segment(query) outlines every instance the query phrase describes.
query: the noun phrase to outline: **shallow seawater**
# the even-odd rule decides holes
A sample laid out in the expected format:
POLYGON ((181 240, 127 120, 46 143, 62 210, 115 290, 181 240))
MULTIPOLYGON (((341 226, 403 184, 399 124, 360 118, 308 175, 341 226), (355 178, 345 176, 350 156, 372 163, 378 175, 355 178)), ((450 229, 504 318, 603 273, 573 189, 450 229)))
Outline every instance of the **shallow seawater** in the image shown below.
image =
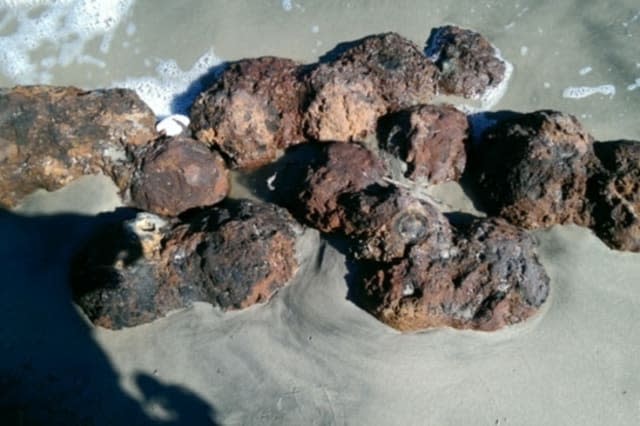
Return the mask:
MULTIPOLYGON (((610 251, 585 228, 559 227, 537 233, 540 257, 552 279, 552 294, 542 313, 525 324, 492 334, 442 330, 402 335, 384 326, 347 300, 345 257, 332 246, 309 237, 305 263, 296 281, 263 306, 224 315, 204 303, 151 324, 116 332, 92 328, 60 289, 66 284, 66 253, 82 241, 95 213, 119 206, 114 187, 104 180, 89 178, 53 194, 33 194, 20 209, 25 216, 0 217, 0 257, 7 279, 0 278, 0 401, 12 391, 20 397, 8 409, 12 416, 37 406, 51 407, 52 424, 134 424, 205 424, 213 419, 220 424, 433 424, 528 425, 551 424, 637 424, 640 420, 640 332, 636 326, 640 321, 640 255, 610 251)), ((569 0, 474 1, 198 0, 178 2, 143 0, 0 0, 0 87, 21 84, 73 85, 89 89, 121 86, 134 88, 159 117, 187 111, 191 101, 220 71, 225 61, 271 54, 310 63, 341 42, 384 31, 396 31, 423 46, 432 28, 449 22, 480 31, 493 42, 515 68, 505 95, 493 110, 557 109, 576 115, 597 140, 640 139, 640 4, 635 0, 609 2, 569 0)), ((435 188, 436 194, 455 208, 474 213, 473 205, 456 184, 435 188)), ((252 195, 258 182, 237 178, 236 195, 252 195)))
POLYGON ((495 108, 525 111, 546 108, 556 108, 577 115, 598 139, 633 138, 640 132, 633 113, 640 104, 640 7, 632 0, 610 2, 584 1, 404 1, 396 2, 374 1, 214 1, 160 2, 148 0, 63 0, 54 3, 36 0, 0 0, 0 84, 70 84, 88 88, 123 86, 135 88, 160 116, 188 109, 190 99, 203 87, 198 82, 216 73, 215 67, 225 61, 261 55, 287 56, 304 62, 312 62, 340 42, 383 31, 397 31, 423 46, 433 27, 449 22, 475 29, 488 36, 516 68, 506 96, 495 108))

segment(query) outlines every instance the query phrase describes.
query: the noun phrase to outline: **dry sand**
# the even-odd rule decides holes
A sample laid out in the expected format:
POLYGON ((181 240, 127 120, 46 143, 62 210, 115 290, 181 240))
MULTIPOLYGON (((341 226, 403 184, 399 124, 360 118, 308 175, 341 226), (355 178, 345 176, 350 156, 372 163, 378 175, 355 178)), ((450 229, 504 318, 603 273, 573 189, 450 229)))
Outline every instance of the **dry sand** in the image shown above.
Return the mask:
MULTIPOLYGON (((311 231, 306 235, 303 266, 293 283, 275 296, 268 304, 239 312, 223 314, 205 303, 149 324, 121 331, 108 331, 87 326, 125 392, 138 402, 148 416, 171 419, 171 413, 200 421, 213 414, 220 424, 519 424, 635 424, 640 417, 640 370, 639 345, 640 255, 612 252, 587 230, 567 225, 536 233, 540 243, 539 255, 552 280, 552 293, 542 312, 530 322, 494 333, 442 330, 403 335, 381 324, 347 300, 345 257, 311 231), (174 386, 189 394, 179 399, 170 389, 174 386), (198 412, 180 412, 193 405, 198 412), (183 404, 183 398, 202 402, 183 404)), ((118 205, 106 202, 103 194, 116 192, 106 178, 81 180, 58 192, 37 197, 40 206, 65 206, 63 210, 98 205, 103 211, 118 205), (88 195, 87 184, 94 190, 94 200, 88 195), (81 204, 72 205, 73 194, 81 204)), ((36 325, 37 330, 23 336, 2 337, 8 344, 28 346, 23 340, 45 339, 44 347, 64 346, 66 341, 50 341, 51 327, 61 328, 53 336, 77 338, 63 329, 85 320, 74 316, 66 322, 57 317, 36 325)), ((61 365, 85 380, 90 399, 105 397, 89 384, 101 377, 91 368, 83 371, 72 351, 61 365)), ((20 238, 38 254, 51 252, 80 231, 66 227, 57 238, 39 246, 40 235, 20 238)), ((38 270, 29 272, 31 280, 40 277, 39 285, 48 285, 46 276, 65 270, 53 259, 38 270)), ((99 416, 120 423, 127 414, 108 412, 99 416)), ((34 214, 35 198, 21 208, 34 214)), ((62 398, 63 406, 75 398, 73 394, 62 398)), ((95 408, 109 410, 104 401, 95 408)), ((456 197, 445 199, 453 205, 456 197)), ((59 372, 60 364, 50 368, 59 372)))
MULTIPOLYGON (((35 194, 16 211, 25 216, 0 213, 2 284, 0 291, 0 397, 12 402, 14 420, 30 410, 42 410, 62 424, 132 424, 156 419, 158 424, 301 425, 640 425, 640 255, 611 251, 586 229, 566 225, 535 233, 540 243, 538 253, 551 278, 552 293, 542 312, 529 322, 494 333, 442 330, 403 335, 385 326, 347 300, 345 256, 311 232, 306 235, 303 267, 294 282, 265 305, 226 315, 203 303, 150 324, 115 332, 92 327, 69 300, 66 279, 68 257, 100 219, 92 215, 119 207, 116 190, 105 177, 84 178, 57 192, 35 194)), ((209 47, 226 60, 272 53, 310 61, 340 41, 392 29, 423 43, 431 27, 450 22, 472 27, 489 36, 515 66, 514 78, 500 107, 524 111, 554 107, 578 115, 597 138, 640 138, 637 116, 640 105, 640 91, 626 89, 640 74, 640 26, 638 5, 629 0, 608 4, 592 1, 532 2, 430 2, 294 1, 290 12, 279 2, 190 2, 190 7, 167 6, 153 9, 151 2, 137 1, 129 18, 138 27, 131 44, 144 46, 142 55, 176 58, 185 70, 209 47), (561 94, 568 86, 615 84, 617 95, 566 100, 561 94), (593 70, 581 76, 580 71, 589 65, 593 70)), ((119 65, 128 49, 111 50, 106 59, 110 75, 94 73, 90 82, 74 66, 55 82, 100 85, 142 72, 134 62, 123 70, 119 65)), ((456 184, 436 188, 437 195, 456 208, 473 212, 473 205, 456 184)), ((236 187, 236 195, 252 191, 236 187)), ((122 43, 117 33, 113 43, 122 43)))

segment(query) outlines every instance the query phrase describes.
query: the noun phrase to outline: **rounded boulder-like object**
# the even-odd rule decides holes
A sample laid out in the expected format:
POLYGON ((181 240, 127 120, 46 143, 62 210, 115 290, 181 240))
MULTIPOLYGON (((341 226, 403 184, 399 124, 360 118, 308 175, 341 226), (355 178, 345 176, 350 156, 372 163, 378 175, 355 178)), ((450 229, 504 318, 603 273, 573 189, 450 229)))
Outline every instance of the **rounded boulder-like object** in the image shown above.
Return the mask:
POLYGON ((545 228, 557 224, 573 223, 580 225, 588 225, 590 221, 586 196, 589 171, 595 160, 593 149, 593 139, 574 116, 554 111, 538 111, 519 115, 499 123, 485 133, 480 143, 475 146, 470 161, 480 189, 477 195, 489 214, 502 216, 514 224, 528 229, 545 228))
POLYGON ((238 169, 252 169, 270 163, 278 157, 280 150, 303 141, 301 130, 301 110, 306 90, 302 81, 300 64, 292 60, 274 57, 261 57, 252 59, 245 59, 230 64, 217 81, 197 98, 191 109, 190 116, 191 121, 190 128, 197 139, 214 146, 222 152, 228 160, 231 168, 238 169))
POLYGON ((420 105, 388 115, 380 123, 381 143, 383 148, 393 154, 407 165, 406 177, 416 180, 425 179, 430 185, 459 180, 465 168, 466 162, 466 147, 469 137, 469 126, 466 115, 452 106, 448 105, 420 105))
POLYGON ((368 309, 381 321, 401 331, 411 331, 439 327, 493 331, 509 325, 521 322, 534 315, 547 298, 549 291, 549 278, 536 256, 534 239, 522 230, 500 219, 483 219, 476 222, 456 236, 456 246, 447 252, 436 251, 430 242, 413 247, 406 257, 397 262, 378 266, 365 281, 365 290, 369 297, 368 309))
POLYGON ((437 68, 420 50, 414 43, 395 33, 384 33, 366 37, 351 43, 345 43, 345 49, 334 58, 320 65, 308 75, 309 97, 304 119, 305 132, 311 139, 349 141, 362 140, 375 132, 377 119, 386 113, 431 101, 436 92, 437 68))
POLYGON ((228 194, 230 187, 228 171, 222 157, 199 141, 185 137, 160 138, 138 157, 138 166, 131 183, 131 197, 133 206, 164 216, 176 216, 192 208, 210 206, 222 201, 228 194))
POLYGON ((640 141, 614 141, 612 142, 599 142, 594 145, 596 155, 600 161, 602 168, 597 172, 592 180, 590 200, 593 205, 593 220, 595 233, 610 247, 619 250, 640 252, 640 141))

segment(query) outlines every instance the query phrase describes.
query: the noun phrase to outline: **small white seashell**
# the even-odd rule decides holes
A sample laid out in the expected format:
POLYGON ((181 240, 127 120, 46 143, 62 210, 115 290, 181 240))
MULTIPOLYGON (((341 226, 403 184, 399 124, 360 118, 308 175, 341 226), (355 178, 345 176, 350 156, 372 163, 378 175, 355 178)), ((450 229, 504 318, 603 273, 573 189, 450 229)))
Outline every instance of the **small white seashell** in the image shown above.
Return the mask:
POLYGON ((137 235, 141 235, 142 233, 155 231, 165 226, 167 223, 165 220, 155 215, 150 213, 142 212, 137 215, 135 221, 133 224, 134 229, 133 230, 137 235))
POLYGON ((413 284, 411 283, 406 283, 403 289, 403 295, 406 296, 410 296, 414 294, 415 292, 415 288, 413 284))
POLYGON ((175 114, 169 116, 157 123, 156 128, 158 132, 167 136, 176 136, 182 134, 186 130, 190 123, 189 117, 179 114, 175 114))

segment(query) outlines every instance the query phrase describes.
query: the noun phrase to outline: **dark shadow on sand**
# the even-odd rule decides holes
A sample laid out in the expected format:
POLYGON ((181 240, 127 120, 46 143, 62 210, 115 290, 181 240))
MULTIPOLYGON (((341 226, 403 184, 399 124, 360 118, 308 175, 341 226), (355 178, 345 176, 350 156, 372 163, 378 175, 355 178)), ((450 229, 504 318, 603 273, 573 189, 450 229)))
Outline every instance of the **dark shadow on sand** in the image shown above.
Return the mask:
POLYGON ((383 266, 380 262, 355 259, 352 255, 351 250, 351 243, 348 238, 337 235, 323 235, 323 239, 332 247, 343 255, 344 255, 347 272, 344 277, 347 288, 347 292, 346 299, 366 312, 371 312, 375 304, 370 295, 367 294, 364 284, 365 280, 372 278, 383 266))
POLYGON ((141 403, 124 392, 119 383, 120 378, 107 356, 92 337, 92 329, 73 304, 69 280, 69 266, 74 253, 81 248, 91 235, 103 226, 130 218, 136 213, 129 209, 119 209, 114 212, 93 216, 66 214, 32 217, 20 216, 4 210, 0 210, 0 378, 0 424, 6 425, 173 425, 215 424, 215 411, 210 405, 185 388, 161 383, 153 377, 140 375, 136 380, 145 401, 141 403), (142 408, 149 401, 160 402, 172 416, 167 420, 160 420, 149 417, 142 408))
POLYGON ((324 161, 326 157, 322 149, 324 142, 314 142, 310 141, 293 146, 287 149, 284 154, 274 162, 257 169, 241 173, 237 178, 238 182, 250 190, 253 196, 263 201, 275 203, 291 210, 294 216, 298 216, 295 212, 296 203, 294 197, 302 190, 307 168, 313 164, 324 161))

